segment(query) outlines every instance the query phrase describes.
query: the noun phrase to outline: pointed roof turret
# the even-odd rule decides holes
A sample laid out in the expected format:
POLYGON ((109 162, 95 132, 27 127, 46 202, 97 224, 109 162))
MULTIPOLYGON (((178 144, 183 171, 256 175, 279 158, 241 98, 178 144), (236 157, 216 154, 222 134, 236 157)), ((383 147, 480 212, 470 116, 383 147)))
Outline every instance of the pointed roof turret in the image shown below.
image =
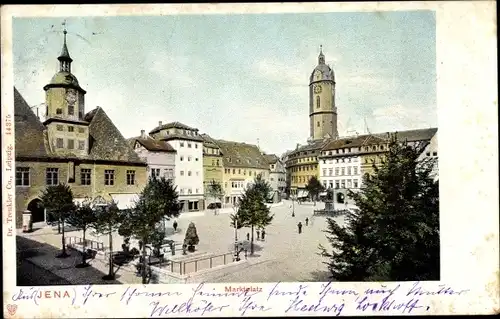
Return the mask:
POLYGON ((325 64, 325 57, 322 51, 322 45, 320 45, 320 53, 318 57, 318 64, 325 64))
POLYGON ((73 61, 70 56, 67 46, 66 38, 67 32, 65 28, 63 32, 64 36, 64 41, 62 50, 60 55, 58 58, 59 61, 66 61, 71 62, 73 61))

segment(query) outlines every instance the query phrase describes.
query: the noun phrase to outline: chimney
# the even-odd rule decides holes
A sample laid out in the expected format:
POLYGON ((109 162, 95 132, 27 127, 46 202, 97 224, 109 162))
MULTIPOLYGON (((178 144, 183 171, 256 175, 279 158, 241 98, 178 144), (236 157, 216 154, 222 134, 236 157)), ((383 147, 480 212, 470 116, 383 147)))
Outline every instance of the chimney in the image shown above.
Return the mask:
POLYGON ((145 130, 141 130, 141 138, 146 138, 145 130))
POLYGON ((162 126, 162 121, 159 121, 159 126, 162 126))

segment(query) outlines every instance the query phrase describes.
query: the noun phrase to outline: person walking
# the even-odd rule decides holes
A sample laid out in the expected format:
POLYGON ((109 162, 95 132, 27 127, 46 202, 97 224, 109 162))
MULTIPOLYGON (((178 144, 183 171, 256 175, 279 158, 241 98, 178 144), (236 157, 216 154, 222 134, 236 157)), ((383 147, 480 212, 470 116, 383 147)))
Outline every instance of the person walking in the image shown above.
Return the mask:
POLYGON ((173 225, 174 231, 175 233, 177 231, 177 227, 178 227, 177 221, 174 221, 173 225))
POLYGON ((260 238, 260 231, 258 228, 256 232, 257 236, 257 240, 261 239, 260 238))
POLYGON ((265 231, 263 228, 261 234, 263 235, 261 237, 263 242, 265 238, 265 231))
POLYGON ((250 234, 248 233, 246 234, 247 240, 248 242, 250 239, 250 234))
POLYGON ((305 225, 308 226, 309 220, 307 216, 305 220, 305 225))
POLYGON ((302 224, 300 221, 297 226, 298 226, 298 233, 301 234, 302 230, 302 224))

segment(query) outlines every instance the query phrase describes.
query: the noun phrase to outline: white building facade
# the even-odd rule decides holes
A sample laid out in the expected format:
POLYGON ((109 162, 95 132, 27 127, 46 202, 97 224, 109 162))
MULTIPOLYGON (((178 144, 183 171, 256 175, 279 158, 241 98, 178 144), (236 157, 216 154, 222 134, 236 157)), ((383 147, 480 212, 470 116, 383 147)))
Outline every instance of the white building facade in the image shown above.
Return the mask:
POLYGON ((338 156, 338 154, 334 154, 330 151, 323 151, 328 155, 322 155, 319 162, 320 181, 325 188, 348 189, 356 189, 360 188, 362 181, 361 172, 360 157, 355 154, 342 154, 343 156, 338 156))
POLYGON ((163 124, 159 121, 159 126, 151 131, 150 133, 155 139, 165 141, 176 150, 175 157, 175 166, 174 170, 175 182, 179 196, 179 202, 181 203, 183 211, 198 211, 204 209, 203 164, 203 140, 198 133, 198 129, 193 128, 178 122, 163 124))
POLYGON ((141 136, 129 139, 131 145, 140 158, 144 160, 148 165, 148 177, 164 177, 171 180, 175 183, 175 167, 176 151, 168 142, 156 140, 146 135, 144 130, 141 130, 141 136))

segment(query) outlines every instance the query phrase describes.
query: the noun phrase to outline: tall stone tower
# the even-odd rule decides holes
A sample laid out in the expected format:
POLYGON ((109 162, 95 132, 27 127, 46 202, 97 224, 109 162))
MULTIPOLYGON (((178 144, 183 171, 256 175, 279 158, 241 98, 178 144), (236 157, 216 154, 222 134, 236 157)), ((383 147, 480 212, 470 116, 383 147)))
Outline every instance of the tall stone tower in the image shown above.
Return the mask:
POLYGON ((86 91, 80 87, 77 79, 71 72, 71 67, 72 59, 69 54, 66 42, 66 30, 64 30, 64 41, 61 53, 58 58, 59 62, 59 70, 52 78, 49 84, 45 85, 43 89, 46 91, 46 117, 44 124, 47 129, 49 142, 51 150, 62 155, 84 155, 88 153, 89 143, 89 123, 84 120, 85 109, 84 98, 86 91))
POLYGON ((322 47, 320 47, 320 53, 318 59, 318 64, 311 74, 309 86, 309 95, 310 138, 313 140, 318 140, 327 137, 335 138, 338 137, 337 122, 337 110, 335 104, 335 80, 334 71, 325 62, 325 57, 322 51, 322 47))

